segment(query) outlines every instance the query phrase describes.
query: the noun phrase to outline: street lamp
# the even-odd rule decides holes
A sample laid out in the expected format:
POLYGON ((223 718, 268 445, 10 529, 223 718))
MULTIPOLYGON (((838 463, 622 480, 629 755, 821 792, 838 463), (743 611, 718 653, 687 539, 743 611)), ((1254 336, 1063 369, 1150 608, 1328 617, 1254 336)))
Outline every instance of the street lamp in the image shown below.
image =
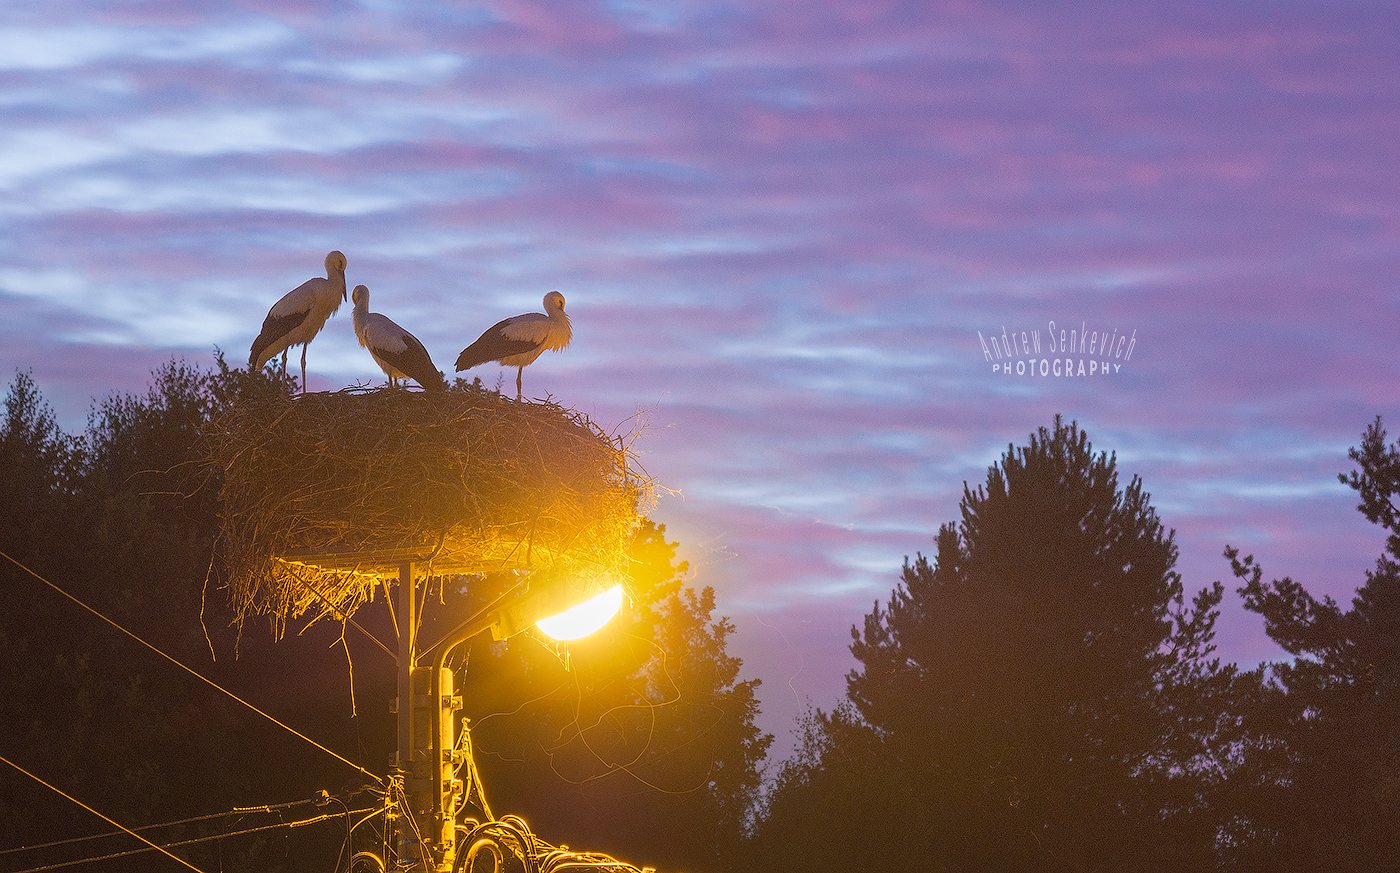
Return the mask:
POLYGON ((594 633, 608 623, 620 611, 623 601, 623 587, 619 583, 594 596, 560 612, 537 621, 536 626, 541 632, 558 641, 571 641, 580 639, 594 633))

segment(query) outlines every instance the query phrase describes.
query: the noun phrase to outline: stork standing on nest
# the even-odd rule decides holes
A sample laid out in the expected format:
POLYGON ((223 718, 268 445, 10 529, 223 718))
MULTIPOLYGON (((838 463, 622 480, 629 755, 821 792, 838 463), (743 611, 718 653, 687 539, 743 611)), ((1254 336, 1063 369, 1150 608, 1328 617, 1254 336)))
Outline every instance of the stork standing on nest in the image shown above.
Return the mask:
POLYGON ((445 382, 422 343, 413 335, 383 314, 368 311, 369 289, 364 285, 357 285, 353 290, 354 314, 354 329, 361 346, 367 349, 375 361, 388 377, 391 386, 397 385, 396 380, 412 378, 427 390, 446 390, 445 382))
POLYGON ((309 344, 346 298, 346 256, 338 251, 331 251, 325 258, 327 277, 314 277, 286 294, 270 308, 260 332, 250 348, 249 368, 257 371, 280 352, 285 372, 288 348, 301 344, 301 391, 306 392, 306 351, 309 344))
POLYGON ((544 313, 527 313, 502 320, 483 333, 479 338, 460 353, 454 368, 460 372, 490 361, 517 368, 517 401, 522 397, 523 368, 532 363, 546 350, 561 350, 569 345, 572 335, 570 319, 565 312, 565 296, 557 291, 550 291, 543 298, 544 313))

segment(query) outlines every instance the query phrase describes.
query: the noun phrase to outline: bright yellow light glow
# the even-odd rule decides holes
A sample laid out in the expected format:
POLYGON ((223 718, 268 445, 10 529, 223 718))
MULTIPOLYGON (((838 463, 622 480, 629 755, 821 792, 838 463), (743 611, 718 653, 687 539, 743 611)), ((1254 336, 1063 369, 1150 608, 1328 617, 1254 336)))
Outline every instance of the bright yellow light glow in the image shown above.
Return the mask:
POLYGON ((593 633, 608 623, 621 608, 623 599, 623 587, 619 584, 581 603, 555 615, 539 620, 536 625, 542 632, 557 640, 566 641, 576 640, 593 633))

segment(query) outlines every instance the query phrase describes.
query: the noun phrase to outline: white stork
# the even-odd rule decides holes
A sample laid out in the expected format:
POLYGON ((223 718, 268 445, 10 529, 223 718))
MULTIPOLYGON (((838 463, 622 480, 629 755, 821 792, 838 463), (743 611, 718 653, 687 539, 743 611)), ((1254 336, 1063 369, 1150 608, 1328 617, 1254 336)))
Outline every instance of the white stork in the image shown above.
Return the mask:
POLYGON ((249 368, 255 370, 260 369, 280 352, 285 372, 288 348, 298 344, 302 346, 301 365, 301 390, 306 392, 306 348, 346 298, 346 256, 338 251, 330 251, 325 260, 327 278, 314 277, 286 294, 270 308, 257 338, 250 347, 249 368))
POLYGON ((367 349, 375 361, 388 377, 391 386, 396 385, 396 379, 413 379, 427 390, 445 390, 446 385, 442 375, 435 366, 423 344, 414 336, 385 315, 368 311, 369 289, 364 285, 357 285, 353 290, 354 311, 353 316, 354 328, 361 346, 367 349))
POLYGON ((559 291, 550 291, 543 298, 544 313, 527 313, 502 320, 483 333, 479 338, 460 353, 454 368, 460 372, 490 361, 519 368, 517 376, 517 401, 522 397, 523 368, 532 363, 546 350, 562 350, 570 344, 572 334, 570 320, 565 311, 565 298, 559 291))

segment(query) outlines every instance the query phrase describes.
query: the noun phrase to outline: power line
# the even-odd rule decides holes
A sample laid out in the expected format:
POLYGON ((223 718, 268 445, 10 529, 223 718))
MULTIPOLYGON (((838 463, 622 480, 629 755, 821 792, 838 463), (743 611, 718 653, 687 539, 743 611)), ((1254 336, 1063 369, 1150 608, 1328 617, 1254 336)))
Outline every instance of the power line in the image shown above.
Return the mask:
MULTIPOLYGON (((155 830, 237 816, 245 816, 253 814, 268 814, 272 812, 320 802, 319 797, 253 807, 236 807, 231 810, 170 821, 139 826, 132 829, 139 832, 155 830)), ((44 843, 0 849, 0 856, 21 852, 38 851, 44 849, 103 839, 124 834, 125 829, 63 839, 44 843)))
POLYGON ((151 847, 196 873, 205 873, 203 871, 136 832, 114 820, 34 774, 0 755, 0 761, 60 795, 151 847))
MULTIPOLYGON (((199 837, 164 844, 164 848, 151 844, 157 850, 184 847, 201 843, 248 835, 283 828, 293 829, 347 816, 377 811, 380 807, 373 807, 340 812, 326 813, 307 819, 291 822, 278 822, 230 832, 199 837)), ((21 870, 15 873, 38 873, 90 863, 108 861, 152 851, 152 848, 139 848, 92 857, 69 860, 21 870)))
POLYGON ((1 549, 0 555, 20 569, 119 631, 182 669, 203 682, 251 710, 380 784, 385 784, 384 779, 286 724, 208 678, 150 643, 22 563, 1 549))

